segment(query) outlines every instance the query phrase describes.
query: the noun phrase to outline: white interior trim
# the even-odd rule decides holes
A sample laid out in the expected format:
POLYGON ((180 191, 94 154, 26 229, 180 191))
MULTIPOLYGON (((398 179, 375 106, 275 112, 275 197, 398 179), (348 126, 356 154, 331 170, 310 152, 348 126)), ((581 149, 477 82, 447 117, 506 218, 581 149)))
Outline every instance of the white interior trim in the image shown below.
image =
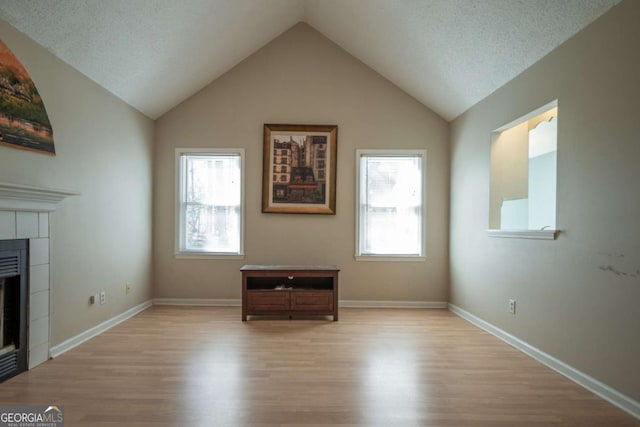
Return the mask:
POLYGON ((79 195, 81 193, 74 191, 22 185, 0 182, 0 210, 47 212, 54 211, 58 202, 62 201, 66 197, 79 195))
POLYGON ((355 252, 354 257, 356 261, 372 261, 393 262, 397 261, 422 262, 426 261, 427 225, 427 150, 421 149, 356 149, 355 164, 356 177, 355 188, 355 252), (414 255, 402 255, 386 254, 382 255, 361 253, 361 204, 361 178, 360 161, 363 156, 376 157, 374 156, 409 157, 419 157, 421 160, 422 200, 421 211, 421 253, 414 255))
POLYGON ((175 183, 174 194, 174 216, 175 220, 174 229, 174 255, 176 258, 211 259, 244 259, 245 219, 245 148, 175 148, 175 174, 174 179, 175 183), (192 252, 180 249, 184 246, 183 238, 184 220, 181 210, 181 201, 186 190, 183 175, 183 157, 189 155, 222 155, 239 156, 240 160, 241 199, 240 202, 240 246, 237 253, 197 252, 192 252))
POLYGON ((236 259, 241 260, 245 258, 245 254, 231 254, 208 252, 178 252, 173 254, 176 259, 222 259, 227 260, 236 259))
POLYGON ((420 309, 447 309, 447 302, 443 301, 388 301, 366 300, 339 300, 339 307, 352 308, 402 308, 407 309, 411 308, 420 309))
POLYGON ((500 132, 506 130, 523 123, 533 118, 554 108, 558 107, 558 100, 556 99, 552 101, 531 111, 528 113, 494 130, 493 133, 500 132))
POLYGON ((211 299, 189 298, 153 298, 153 305, 188 306, 224 306, 241 307, 241 299, 211 299))
POLYGON ((95 326, 73 337, 66 340, 59 344, 52 347, 51 348, 49 353, 51 358, 55 358, 85 342, 92 338, 97 336, 152 306, 152 300, 147 301, 129 309, 122 313, 95 326))
MULTIPOLYGON (((354 308, 394 308, 447 309, 447 302, 443 301, 375 301, 353 300, 339 300, 339 307, 354 308)), ((192 306, 226 306, 241 307, 241 299, 202 299, 196 298, 192 299, 184 298, 157 298, 152 300, 154 305, 192 306)))
POLYGON ((449 303, 448 307, 450 311, 478 327, 488 332, 536 360, 578 384, 635 417, 640 419, 640 403, 614 389, 592 377, 582 372, 560 360, 527 343, 499 328, 485 321, 455 305, 449 303))
POLYGON ((427 258, 426 256, 413 256, 391 255, 359 255, 355 256, 355 261, 376 262, 425 262, 427 258))
POLYGON ((555 229, 533 230, 510 230, 488 229, 487 232, 488 237, 501 238, 514 238, 525 239, 548 240, 556 240, 560 230, 555 229))

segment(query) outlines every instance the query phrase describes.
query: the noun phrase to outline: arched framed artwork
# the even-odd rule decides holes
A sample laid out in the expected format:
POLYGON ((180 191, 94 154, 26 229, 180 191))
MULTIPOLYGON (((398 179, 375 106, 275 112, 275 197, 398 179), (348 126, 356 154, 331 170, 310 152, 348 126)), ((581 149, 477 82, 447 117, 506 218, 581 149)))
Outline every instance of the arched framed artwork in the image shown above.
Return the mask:
POLYGON ((50 155, 55 155, 55 151, 52 128, 43 102, 34 83, 24 67, 2 40, 0 40, 0 145, 21 149, 39 152, 50 155))

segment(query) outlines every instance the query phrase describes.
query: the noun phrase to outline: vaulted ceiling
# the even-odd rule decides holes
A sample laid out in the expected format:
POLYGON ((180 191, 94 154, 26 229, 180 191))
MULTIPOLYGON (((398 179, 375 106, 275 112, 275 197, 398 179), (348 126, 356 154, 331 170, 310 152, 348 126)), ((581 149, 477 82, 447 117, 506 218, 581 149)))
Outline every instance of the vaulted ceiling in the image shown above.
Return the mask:
POLYGON ((621 0, 100 0, 1 0, 0 17, 61 59, 152 119, 157 118, 205 86, 300 21, 305 22, 447 120, 451 120, 513 78, 605 12, 621 0))

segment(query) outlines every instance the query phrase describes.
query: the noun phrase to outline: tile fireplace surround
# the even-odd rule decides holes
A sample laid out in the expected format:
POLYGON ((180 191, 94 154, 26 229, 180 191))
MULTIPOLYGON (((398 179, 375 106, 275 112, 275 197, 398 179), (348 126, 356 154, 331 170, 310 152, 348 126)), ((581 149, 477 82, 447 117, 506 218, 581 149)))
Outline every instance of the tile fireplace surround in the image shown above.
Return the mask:
POLYGON ((0 240, 19 239, 29 239, 29 310, 27 321, 29 326, 28 349, 28 368, 30 369, 48 360, 50 345, 50 297, 51 287, 50 270, 49 215, 56 209, 56 204, 69 196, 79 195, 76 192, 4 183, 0 183, 0 240))

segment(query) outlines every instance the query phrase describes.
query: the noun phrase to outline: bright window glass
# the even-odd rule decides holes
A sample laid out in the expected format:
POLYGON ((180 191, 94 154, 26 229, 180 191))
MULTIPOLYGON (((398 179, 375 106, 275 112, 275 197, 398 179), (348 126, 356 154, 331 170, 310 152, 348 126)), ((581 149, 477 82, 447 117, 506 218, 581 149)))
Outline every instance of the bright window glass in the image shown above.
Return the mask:
POLYGON ((424 167, 425 151, 358 150, 358 220, 357 256, 420 257, 424 255, 424 167))
POLYGON ((242 180, 243 152, 236 150, 214 150, 203 152, 178 152, 179 184, 178 207, 179 213, 178 236, 178 253, 195 253, 240 255, 243 251, 243 233, 242 180))

